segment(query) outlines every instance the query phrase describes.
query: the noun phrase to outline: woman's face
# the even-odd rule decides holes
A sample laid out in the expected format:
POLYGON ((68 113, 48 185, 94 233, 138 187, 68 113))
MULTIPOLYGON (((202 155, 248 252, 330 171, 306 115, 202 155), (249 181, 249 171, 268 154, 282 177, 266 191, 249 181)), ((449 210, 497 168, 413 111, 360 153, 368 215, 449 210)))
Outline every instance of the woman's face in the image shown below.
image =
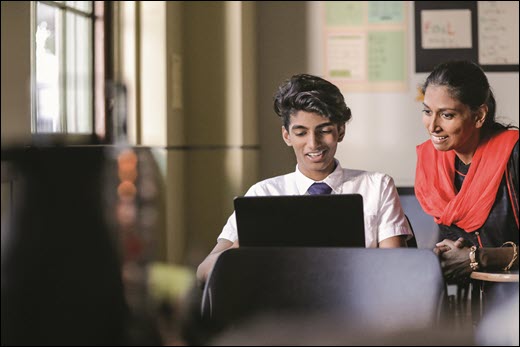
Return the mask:
POLYGON ((469 106, 450 96, 446 86, 429 85, 425 92, 423 104, 424 105, 422 121, 429 134, 433 145, 437 150, 444 151, 454 150, 458 156, 464 163, 469 164, 480 140, 480 129, 484 121, 487 110, 487 105, 482 105, 477 112, 472 112, 469 106))

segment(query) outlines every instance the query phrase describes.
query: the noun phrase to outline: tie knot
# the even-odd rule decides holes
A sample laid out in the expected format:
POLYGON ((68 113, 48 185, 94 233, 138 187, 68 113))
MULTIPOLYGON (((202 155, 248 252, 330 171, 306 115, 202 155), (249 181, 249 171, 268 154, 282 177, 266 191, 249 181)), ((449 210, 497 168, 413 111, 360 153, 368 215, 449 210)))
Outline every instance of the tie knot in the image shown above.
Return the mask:
POLYGON ((309 187, 308 192, 311 195, 331 194, 332 189, 330 186, 325 183, 321 182, 317 183, 314 183, 309 187))

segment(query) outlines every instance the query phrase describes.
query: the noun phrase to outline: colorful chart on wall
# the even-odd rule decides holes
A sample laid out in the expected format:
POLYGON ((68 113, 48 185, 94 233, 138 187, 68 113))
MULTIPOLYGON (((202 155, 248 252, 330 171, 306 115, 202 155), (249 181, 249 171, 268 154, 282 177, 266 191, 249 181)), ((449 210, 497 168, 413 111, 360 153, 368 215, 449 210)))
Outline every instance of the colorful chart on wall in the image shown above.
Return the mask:
POLYGON ((407 64, 408 50, 407 29, 408 17, 407 2, 403 1, 327 1, 322 3, 324 22, 323 29, 325 78, 337 85, 344 91, 405 91, 407 87, 407 64))

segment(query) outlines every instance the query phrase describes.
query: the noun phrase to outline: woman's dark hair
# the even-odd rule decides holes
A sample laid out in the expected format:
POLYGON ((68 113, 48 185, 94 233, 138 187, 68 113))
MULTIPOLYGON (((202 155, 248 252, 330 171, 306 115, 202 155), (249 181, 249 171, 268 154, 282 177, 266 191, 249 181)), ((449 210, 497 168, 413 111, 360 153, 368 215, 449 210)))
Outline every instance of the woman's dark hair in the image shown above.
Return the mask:
POLYGON ((346 104, 343 96, 338 88, 331 83, 319 77, 306 74, 299 74, 293 76, 278 88, 274 96, 274 110, 282 120, 284 127, 289 131, 290 117, 298 111, 305 111, 319 114, 329 119, 336 124, 344 124, 350 120, 352 116, 349 108, 346 104))
POLYGON ((423 95, 429 85, 442 86, 446 86, 450 96, 469 106, 471 111, 477 111, 481 105, 487 104, 488 110, 481 132, 482 138, 488 137, 499 131, 514 127, 515 126, 502 124, 496 121, 496 102, 487 78, 480 66, 470 61, 451 61, 437 65, 427 78, 422 88, 423 95))

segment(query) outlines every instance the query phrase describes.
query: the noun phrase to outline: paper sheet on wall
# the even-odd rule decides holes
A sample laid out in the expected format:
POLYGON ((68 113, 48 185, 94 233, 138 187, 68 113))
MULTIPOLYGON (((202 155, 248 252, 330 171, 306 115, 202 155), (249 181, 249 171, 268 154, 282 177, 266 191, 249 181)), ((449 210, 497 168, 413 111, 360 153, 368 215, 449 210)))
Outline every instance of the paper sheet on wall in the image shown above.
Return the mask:
POLYGON ((441 49, 464 48, 472 48, 472 44, 471 11, 467 9, 458 9, 456 10, 425 10, 421 11, 421 17, 422 39, 421 45, 423 49, 441 49))
POLYGON ((478 1, 479 35, 479 63, 492 65, 513 64, 519 64, 519 5, 518 1, 478 1))
POLYGON ((366 80, 366 36, 362 33, 338 33, 328 34, 327 41, 329 52, 327 59, 328 73, 330 77, 337 78, 341 78, 351 80, 366 80))

